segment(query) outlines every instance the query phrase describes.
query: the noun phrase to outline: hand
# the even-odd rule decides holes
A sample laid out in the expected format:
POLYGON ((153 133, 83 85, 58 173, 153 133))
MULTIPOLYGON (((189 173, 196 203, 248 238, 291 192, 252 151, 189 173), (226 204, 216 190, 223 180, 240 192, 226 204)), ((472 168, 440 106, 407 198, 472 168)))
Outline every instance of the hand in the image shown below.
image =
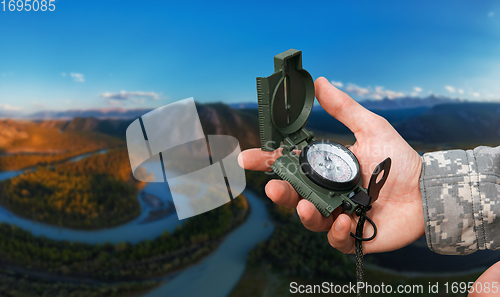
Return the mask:
MULTIPOLYGON (((419 183, 419 179, 422 165, 421 158, 385 119, 367 110, 347 95, 330 84, 327 79, 320 77, 315 81, 316 97, 323 108, 331 115, 347 126, 354 134, 357 140, 350 149, 356 156, 360 163, 363 180, 363 187, 367 187, 372 173, 376 166, 386 158, 391 156, 392 166, 388 179, 381 191, 378 200, 373 204, 373 208, 367 214, 376 223, 378 230, 378 234, 374 240, 363 243, 364 253, 373 253, 390 251, 398 249, 407 245, 424 235, 424 221, 419 183)), ((327 231, 329 243, 335 248, 345 253, 354 253, 354 239, 350 236, 350 232, 355 233, 357 219, 355 215, 340 214, 340 208, 336 209, 328 218, 323 217, 313 204, 299 196, 288 182, 281 180, 271 180, 266 186, 265 190, 268 197, 276 203, 289 208, 296 208, 303 225, 308 229, 316 232, 327 231)), ((241 153, 238 160, 241 166, 250 170, 268 171, 276 158, 280 156, 280 150, 273 152, 266 152, 259 149, 250 149, 241 153)), ((365 224, 364 237, 369 237, 374 232, 370 224, 365 224)))
POLYGON ((476 281, 473 286, 474 291, 477 288, 482 291, 479 293, 475 291, 467 295, 470 297, 479 297, 498 296, 500 292, 499 290, 500 284, 500 262, 498 262, 492 266, 483 273, 476 281), (484 290, 487 285, 489 289, 484 290))

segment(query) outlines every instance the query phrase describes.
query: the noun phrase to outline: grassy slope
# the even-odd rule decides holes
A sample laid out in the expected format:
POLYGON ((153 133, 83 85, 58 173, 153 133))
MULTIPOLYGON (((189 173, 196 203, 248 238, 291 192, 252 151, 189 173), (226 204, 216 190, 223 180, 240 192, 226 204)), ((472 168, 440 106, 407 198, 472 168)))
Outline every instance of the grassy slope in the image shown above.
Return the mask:
POLYGON ((1 151, 9 155, 0 156, 0 171, 16 170, 43 164, 49 164, 65 160, 75 156, 107 148, 115 147, 125 144, 122 140, 106 135, 94 132, 74 131, 60 132, 60 128, 31 122, 14 122, 17 127, 28 134, 28 138, 19 139, 15 139, 5 147, 0 148, 1 151))

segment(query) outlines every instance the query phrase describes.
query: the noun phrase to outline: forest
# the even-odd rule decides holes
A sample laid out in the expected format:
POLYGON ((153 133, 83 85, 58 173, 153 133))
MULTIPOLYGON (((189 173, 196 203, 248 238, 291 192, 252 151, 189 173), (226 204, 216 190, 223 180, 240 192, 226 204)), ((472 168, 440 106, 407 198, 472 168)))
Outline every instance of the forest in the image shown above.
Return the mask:
POLYGON ((122 149, 116 149, 104 154, 97 154, 76 162, 68 162, 51 166, 39 167, 35 170, 30 170, 18 176, 0 183, 0 204, 17 214, 30 219, 59 226, 78 229, 96 229, 118 225, 131 220, 140 215, 141 209, 137 199, 139 183, 131 181, 131 173, 126 150, 122 149))
POLYGON ((9 269, 0 268, 0 296, 5 297, 32 297, 36 296, 43 297, 65 296, 76 297, 111 297, 128 296, 132 294, 142 293, 149 290, 159 283, 156 281, 149 281, 137 282, 133 281, 119 282, 97 282, 77 283, 70 281, 54 281, 49 279, 43 280, 22 274, 9 269))
POLYGON ((17 227, 6 224, 0 224, 0 262, 7 266, 22 267, 31 271, 42 271, 50 275, 57 275, 87 277, 103 280, 140 280, 163 275, 190 264, 206 255, 216 248, 223 236, 243 222, 248 214, 249 209, 245 197, 240 197, 214 210, 194 217, 188 220, 172 233, 165 231, 163 235, 155 239, 132 244, 124 242, 116 244, 105 243, 92 245, 83 243, 53 240, 42 237, 37 237, 17 227))

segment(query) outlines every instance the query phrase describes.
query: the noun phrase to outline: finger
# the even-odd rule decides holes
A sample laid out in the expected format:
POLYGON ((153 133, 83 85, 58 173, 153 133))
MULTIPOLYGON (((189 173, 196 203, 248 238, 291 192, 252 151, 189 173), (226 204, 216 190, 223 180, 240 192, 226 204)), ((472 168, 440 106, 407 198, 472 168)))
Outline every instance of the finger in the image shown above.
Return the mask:
POLYGON ((238 159, 239 166, 245 169, 251 170, 262 171, 269 171, 271 166, 277 158, 281 156, 281 148, 271 152, 263 151, 259 148, 253 148, 244 151, 239 154, 238 159))
POLYGON ((330 244, 333 247, 344 253, 353 253, 354 239, 350 236, 351 226, 351 219, 348 215, 344 214, 340 214, 335 221, 332 226, 328 233, 327 237, 330 244))
POLYGON ((299 195, 288 182, 281 180, 274 179, 268 182, 265 188, 265 191, 268 197, 275 203, 283 206, 287 208, 295 208, 301 198, 299 195))
POLYGON ((334 218, 333 214, 327 218, 323 216, 313 204, 307 200, 303 199, 298 202, 297 211, 302 222, 305 227, 310 230, 315 232, 328 231, 332 226, 334 218))
POLYGON ((348 95, 335 87, 324 77, 319 77, 315 82, 315 94, 320 104, 327 112, 345 125, 355 134, 365 128, 372 117, 377 116, 362 106, 348 95))
MULTIPOLYGON (((496 283, 500 283, 500 262, 498 262, 492 266, 485 271, 476 281, 472 287, 472 289, 476 289, 476 288, 480 287, 484 289, 485 284, 487 283, 491 284, 496 283), (480 283, 481 285, 478 284, 480 283)), ((484 291, 478 293, 477 290, 473 290, 476 291, 471 293, 467 296, 471 297, 475 297, 479 296, 483 297, 492 296, 498 296, 498 290, 496 290, 493 294, 493 290, 489 290, 489 293, 485 293, 484 291)))

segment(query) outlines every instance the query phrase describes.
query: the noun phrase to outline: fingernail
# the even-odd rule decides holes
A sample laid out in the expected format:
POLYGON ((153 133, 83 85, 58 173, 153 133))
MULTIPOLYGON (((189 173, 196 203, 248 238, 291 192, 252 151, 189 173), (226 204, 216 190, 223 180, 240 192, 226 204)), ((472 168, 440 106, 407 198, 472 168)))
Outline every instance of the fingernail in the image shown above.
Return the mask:
POLYGON ((335 230, 338 231, 342 231, 343 227, 339 220, 338 219, 335 223, 335 230))
POLYGON ((240 167, 243 168, 244 168, 243 159, 241 152, 238 156, 237 160, 240 167))
POLYGON ((299 211, 298 208, 296 210, 298 215, 301 220, 303 219, 302 216, 301 216, 299 211))

